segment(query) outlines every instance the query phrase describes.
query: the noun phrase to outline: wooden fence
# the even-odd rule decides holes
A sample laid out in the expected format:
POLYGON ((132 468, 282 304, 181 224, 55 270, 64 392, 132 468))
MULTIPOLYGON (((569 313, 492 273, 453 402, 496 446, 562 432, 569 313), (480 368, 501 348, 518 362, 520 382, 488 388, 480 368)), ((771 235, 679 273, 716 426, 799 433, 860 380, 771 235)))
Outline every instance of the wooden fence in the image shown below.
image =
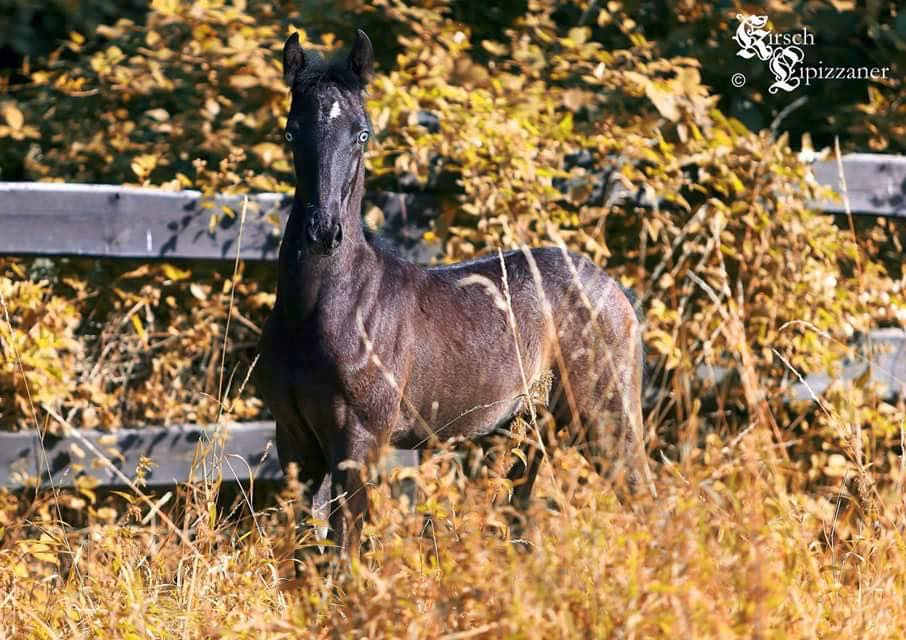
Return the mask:
MULTIPOLYGON (((236 196, 207 198, 195 191, 172 192, 115 186, 0 182, 0 255, 37 256, 84 256, 156 260, 183 259, 235 260, 242 200, 236 196), (210 228, 211 213, 219 213, 219 223, 210 228)), ((19 488, 37 483, 71 486, 78 475, 86 474, 112 486, 124 484, 120 473, 131 479, 143 455, 155 463, 145 474, 148 486, 170 485, 219 471, 225 480, 278 479, 282 476, 273 446, 274 427, 271 421, 213 426, 181 425, 124 429, 112 434, 86 430, 60 438, 48 435, 42 440, 35 431, 0 433, 0 486, 19 488)), ((842 158, 849 199, 853 214, 906 218, 906 157, 852 154, 842 158)), ((366 200, 384 211, 385 224, 409 259, 427 263, 441 248, 424 243, 421 238, 439 212, 441 200, 430 194, 380 193, 369 193, 366 200)), ((291 198, 280 194, 261 194, 249 197, 239 256, 246 260, 275 260, 281 232, 291 198)), ((906 332, 887 329, 873 333, 872 378, 889 395, 902 394, 906 387, 906 332)), ((814 166, 815 179, 840 191, 837 162, 823 161, 814 166)), ((609 203, 638 198, 615 183, 606 185, 609 203)), ((867 362, 842 363, 842 379, 854 379, 864 373, 867 362)), ((416 464, 416 453, 399 451, 389 455, 390 466, 416 464)), ((832 382, 826 374, 810 374, 806 382, 819 394, 832 382)), ((814 205, 829 214, 845 213, 843 200, 827 200, 814 205)), ((804 384, 792 385, 791 399, 808 400, 812 396, 804 384)), ((720 378, 727 371, 699 370, 699 375, 720 378)))

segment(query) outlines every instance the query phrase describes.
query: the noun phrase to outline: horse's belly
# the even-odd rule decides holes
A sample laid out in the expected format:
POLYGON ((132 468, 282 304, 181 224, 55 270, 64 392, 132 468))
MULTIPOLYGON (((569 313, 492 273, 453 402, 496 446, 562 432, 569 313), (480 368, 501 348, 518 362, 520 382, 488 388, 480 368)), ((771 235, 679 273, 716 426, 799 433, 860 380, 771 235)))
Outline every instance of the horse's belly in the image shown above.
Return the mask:
POLYGON ((415 403, 411 400, 402 407, 401 415, 391 437, 391 445, 400 448, 419 448, 438 440, 443 441, 459 437, 472 438, 486 434, 501 426, 508 424, 517 414, 523 405, 522 396, 519 389, 502 389, 496 394, 476 394, 466 398, 438 397, 426 402, 415 403))
POLYGON ((404 396, 401 419, 390 440, 398 447, 421 445, 433 439, 442 441, 458 437, 472 438, 490 433, 496 428, 508 424, 524 405, 523 370, 530 386, 545 368, 545 358, 538 340, 524 341, 521 363, 505 326, 492 325, 461 332, 455 341, 444 342, 440 339, 431 342, 432 348, 426 349, 417 357, 404 396), (498 333, 490 333, 492 328, 498 333))

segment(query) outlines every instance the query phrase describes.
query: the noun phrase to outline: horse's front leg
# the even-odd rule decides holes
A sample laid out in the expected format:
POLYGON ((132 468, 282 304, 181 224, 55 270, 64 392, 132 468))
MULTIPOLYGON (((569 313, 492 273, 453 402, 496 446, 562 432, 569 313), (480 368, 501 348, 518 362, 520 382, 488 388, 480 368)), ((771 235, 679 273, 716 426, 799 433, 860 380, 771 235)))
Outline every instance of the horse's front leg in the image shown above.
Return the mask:
POLYGON ((367 484, 367 466, 374 461, 379 449, 379 440, 359 424, 355 423, 344 428, 343 436, 331 452, 331 464, 329 474, 332 486, 332 496, 329 502, 329 510, 330 538, 350 560, 358 558, 362 526, 367 514, 368 507, 367 484))
MULTIPOLYGON (((315 530, 318 541, 328 540, 331 497, 332 475, 330 472, 325 472, 321 480, 319 485, 314 487, 312 498, 311 515, 314 522, 315 530)), ((319 551, 323 553, 325 549, 323 544, 318 544, 319 551)))
POLYGON ((316 441, 308 430, 298 425, 289 428, 286 424, 278 422, 276 429, 276 439, 278 456, 285 475, 289 478, 291 464, 295 465, 300 494, 296 497, 298 501, 294 508, 295 521, 294 536, 294 571, 297 578, 301 576, 305 553, 309 545, 300 543, 299 536, 305 531, 306 513, 310 513, 317 521, 326 520, 322 506, 326 499, 325 494, 329 494, 329 482, 328 465, 316 441))

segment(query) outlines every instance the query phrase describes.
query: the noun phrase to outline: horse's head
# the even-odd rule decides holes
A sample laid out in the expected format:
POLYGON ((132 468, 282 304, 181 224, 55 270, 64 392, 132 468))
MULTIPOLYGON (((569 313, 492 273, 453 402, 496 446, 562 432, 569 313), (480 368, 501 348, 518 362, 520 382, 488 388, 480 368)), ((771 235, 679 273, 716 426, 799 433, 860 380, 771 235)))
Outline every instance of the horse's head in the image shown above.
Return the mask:
POLYGON ((284 78, 292 91, 292 101, 284 136, 292 149, 297 183, 297 202, 292 215, 304 216, 297 227, 302 233, 302 242, 309 252, 320 255, 331 255, 338 250, 346 233, 360 231, 361 225, 359 208, 364 182, 364 151, 371 132, 363 98, 363 91, 373 70, 373 48, 366 34, 358 29, 355 42, 347 58, 329 63, 307 59, 295 32, 285 43, 283 53, 284 78))

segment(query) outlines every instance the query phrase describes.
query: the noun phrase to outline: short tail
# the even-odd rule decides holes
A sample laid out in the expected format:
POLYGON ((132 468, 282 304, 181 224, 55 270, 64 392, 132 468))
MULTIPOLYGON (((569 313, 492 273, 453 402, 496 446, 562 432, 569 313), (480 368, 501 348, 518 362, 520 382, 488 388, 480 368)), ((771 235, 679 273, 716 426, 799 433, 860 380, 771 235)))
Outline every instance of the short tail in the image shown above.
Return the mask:
POLYGON ((621 285, 621 289, 633 308, 638 322, 639 331, 638 342, 639 365, 641 370, 641 388, 635 415, 629 419, 637 424, 629 426, 635 431, 635 446, 639 448, 637 452, 639 468, 635 471, 641 476, 635 478, 636 484, 643 483, 648 490, 652 497, 657 497, 657 492, 649 465, 644 443, 643 412, 643 406, 651 372, 648 367, 645 344, 643 336, 645 317, 642 311, 640 300, 634 291, 621 285))
POLYGON ((647 356, 648 350, 643 337, 644 327, 646 318, 642 308, 641 300, 634 290, 619 284, 621 289, 633 308, 640 327, 640 334, 639 338, 641 345, 640 353, 642 370, 642 395, 644 399, 653 372, 653 368, 649 365, 647 356))

